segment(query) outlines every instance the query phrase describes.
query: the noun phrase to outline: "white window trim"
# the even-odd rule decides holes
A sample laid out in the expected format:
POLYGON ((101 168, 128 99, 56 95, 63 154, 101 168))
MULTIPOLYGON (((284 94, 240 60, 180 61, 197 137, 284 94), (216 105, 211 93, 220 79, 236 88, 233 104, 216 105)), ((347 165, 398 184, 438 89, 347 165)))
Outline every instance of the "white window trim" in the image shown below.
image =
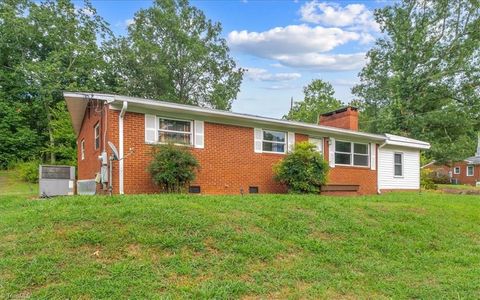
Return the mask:
POLYGON ((394 152, 393 161, 393 172, 394 178, 403 178, 404 176, 404 153, 400 152, 394 152), (400 155, 401 157, 401 164, 400 164, 402 168, 402 174, 400 175, 395 175, 395 166, 400 165, 395 162, 395 157, 396 155, 400 155))
POLYGON ((177 143, 173 143, 174 145, 179 146, 185 146, 190 147, 194 145, 194 140, 193 121, 191 120, 180 119, 172 118, 168 117, 156 116, 157 120, 157 124, 156 132, 157 136, 156 139, 158 140, 157 144, 169 144, 166 142, 160 142, 159 140, 159 136, 160 132, 175 133, 185 134, 188 133, 190 134, 190 143, 188 144, 177 143), (188 132, 184 131, 180 131, 170 130, 160 129, 160 119, 176 121, 189 122, 190 124, 190 131, 188 132))
POLYGON ((454 167, 453 174, 458 175, 461 173, 461 168, 459 167, 454 167), (458 168, 458 173, 457 171, 458 168))
POLYGON ((97 150, 100 148, 100 122, 96 122, 98 123, 94 126, 94 149, 97 150), (98 148, 97 145, 97 139, 99 140, 98 144, 98 148), (97 131, 98 128, 98 133, 97 131))
POLYGON ((475 167, 473 165, 469 165, 468 167, 467 165, 466 172, 466 176, 469 177, 473 177, 474 175, 475 167), (472 171, 470 175, 469 174, 469 169, 473 170, 472 171))
POLYGON ((81 160, 84 160, 85 158, 85 139, 82 139, 80 144, 81 152, 81 160))
POLYGON ((287 134, 287 132, 280 131, 276 130, 266 129, 262 129, 262 140, 261 138, 262 146, 262 153, 266 153, 277 154, 283 155, 286 154, 288 145, 287 134), (266 131, 270 131, 274 132, 283 133, 285 134, 285 141, 283 142, 274 141, 264 140, 264 132, 266 131), (264 142, 278 144, 283 144, 284 146, 284 150, 283 152, 267 151, 263 150, 263 144, 264 142))
POLYGON ((341 166, 345 166, 361 168, 370 168, 370 148, 368 143, 355 142, 342 140, 335 140, 335 144, 337 142, 341 142, 350 143, 351 145, 351 150, 352 151, 348 152, 337 151, 335 146, 334 158, 335 164, 336 165, 341 166), (343 154, 349 154, 350 156, 350 164, 341 164, 336 162, 336 153, 343 154), (367 156, 367 165, 354 165, 354 155, 358 155, 367 156), (367 148, 367 154, 354 153, 354 144, 361 144, 366 146, 367 148))

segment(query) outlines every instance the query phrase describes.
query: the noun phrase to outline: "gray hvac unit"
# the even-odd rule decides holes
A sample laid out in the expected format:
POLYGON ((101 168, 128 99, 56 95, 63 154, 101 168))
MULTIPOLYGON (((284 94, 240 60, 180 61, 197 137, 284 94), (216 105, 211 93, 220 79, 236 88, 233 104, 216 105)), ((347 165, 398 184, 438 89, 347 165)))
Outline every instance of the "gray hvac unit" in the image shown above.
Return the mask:
POLYGON ((97 182, 93 179, 94 180, 78 180, 77 183, 77 194, 80 195, 95 195, 96 193, 97 182))
POLYGON ((40 197, 45 197, 67 195, 74 195, 75 177, 75 167, 69 166, 47 165, 39 165, 39 193, 40 197))

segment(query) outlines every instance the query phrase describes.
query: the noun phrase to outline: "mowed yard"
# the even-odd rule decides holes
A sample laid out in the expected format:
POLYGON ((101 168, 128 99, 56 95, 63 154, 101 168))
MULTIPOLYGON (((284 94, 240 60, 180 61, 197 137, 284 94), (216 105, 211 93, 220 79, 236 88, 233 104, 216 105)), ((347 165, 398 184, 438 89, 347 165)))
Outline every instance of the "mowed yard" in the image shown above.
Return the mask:
POLYGON ((335 298, 343 299, 370 298, 480 298, 480 197, 476 196, 423 193, 394 193, 379 196, 359 197, 337 197, 281 195, 229 196, 153 195, 125 196, 68 197, 34 201, 30 195, 0 194, 0 299, 19 298, 81 298, 85 299, 112 298, 335 298))

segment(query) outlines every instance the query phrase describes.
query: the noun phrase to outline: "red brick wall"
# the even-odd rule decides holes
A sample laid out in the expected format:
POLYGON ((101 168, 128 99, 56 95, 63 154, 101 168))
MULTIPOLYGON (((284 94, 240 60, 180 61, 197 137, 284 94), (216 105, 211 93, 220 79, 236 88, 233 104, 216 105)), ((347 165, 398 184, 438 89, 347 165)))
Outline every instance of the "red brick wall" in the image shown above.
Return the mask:
MULTIPOLYGON (((211 123, 205 122, 204 134, 205 142, 205 149, 190 148, 199 161, 201 167, 193 184, 201 186, 202 193, 211 194, 239 194, 241 188, 247 194, 249 186, 259 186, 259 193, 282 193, 286 191, 285 187, 276 182, 273 178, 272 166, 285 156, 281 154, 259 153, 254 153, 253 128, 211 123)), ((158 192, 158 188, 153 183, 147 170, 148 164, 151 158, 151 146, 144 143, 144 115, 129 112, 125 115, 124 128, 124 143, 125 153, 131 148, 135 150, 133 154, 124 160, 124 192, 130 194, 137 193, 149 193, 158 192)), ((376 192, 376 172, 367 168, 345 167, 337 167, 331 170, 329 177, 329 184, 360 184, 359 194, 372 194, 376 192)), ((308 140, 308 135, 296 134, 296 142, 308 140)), ((110 118, 117 124, 119 118, 110 118)), ((328 151, 324 151, 327 159, 328 159, 328 151)))
POLYGON ((358 110, 350 107, 347 107, 345 111, 343 111, 336 113, 330 113, 320 116, 319 124, 321 125, 347 129, 358 131, 358 110))
POLYGON ((102 150, 103 144, 103 132, 106 124, 102 120, 103 106, 103 102, 99 101, 90 101, 87 107, 81 129, 77 139, 77 155, 78 177, 79 180, 90 179, 94 179, 96 175, 100 170, 100 162, 98 158, 102 150), (100 149, 94 149, 94 126, 100 122, 100 130, 101 134, 100 141, 100 149), (81 160, 81 141, 85 139, 85 159, 81 160))
POLYGON ((463 162, 458 162, 454 163, 452 168, 451 169, 453 178, 456 178, 460 184, 475 185, 477 181, 480 181, 480 166, 478 165, 474 166, 474 176, 467 176, 467 163, 462 161, 463 162), (454 167, 460 167, 460 174, 454 174, 454 167))
MULTIPOLYGON (((282 193, 286 191, 285 187, 274 181, 272 168, 274 164, 285 156, 281 154, 254 153, 253 128, 210 123, 205 121, 204 129, 205 149, 190 148, 197 158, 201 166, 196 179, 191 185, 200 185, 202 193, 211 194, 239 194, 241 188, 247 194, 250 186, 259 186, 259 193, 282 193)), ((136 153, 125 159, 124 185, 125 193, 148 193, 157 192, 158 188, 153 184, 147 169, 148 164, 151 158, 150 154, 152 147, 144 142, 144 115, 129 112, 125 115, 124 128, 124 149, 134 148, 136 153)), ((308 140, 307 136, 296 133, 296 142, 308 140)))

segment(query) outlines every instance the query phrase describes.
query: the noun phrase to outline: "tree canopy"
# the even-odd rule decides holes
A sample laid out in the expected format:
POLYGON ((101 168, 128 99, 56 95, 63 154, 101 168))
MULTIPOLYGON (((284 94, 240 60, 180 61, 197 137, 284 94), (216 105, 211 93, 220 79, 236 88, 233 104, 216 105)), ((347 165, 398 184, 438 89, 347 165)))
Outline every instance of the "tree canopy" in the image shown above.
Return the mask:
POLYGON ((343 106, 342 102, 334 97, 334 90, 331 84, 320 79, 316 79, 311 81, 308 85, 303 88, 304 96, 303 101, 295 102, 288 114, 284 116, 284 119, 299 121, 310 123, 317 123, 319 115, 323 113, 335 110, 343 106))
POLYGON ((222 28, 220 23, 215 23, 207 19, 202 11, 192 6, 185 0, 156 0, 151 7, 138 11, 135 15, 133 23, 128 28, 128 36, 114 39, 107 48, 115 69, 115 73, 120 74, 118 80, 121 93, 175 102, 229 110, 233 101, 236 97, 242 80, 243 70, 236 67, 236 63, 230 55, 225 39, 220 36, 222 28))
POLYGON ((480 130, 480 30, 480 12, 477 1, 418 1, 403 1, 375 11, 376 20, 381 26, 384 36, 376 41, 375 46, 367 53, 368 63, 360 73, 361 83, 353 88, 353 93, 359 97, 362 104, 364 120, 362 126, 364 130, 375 132, 389 132, 429 141, 433 146, 427 155, 439 161, 460 160, 474 153, 476 131, 480 130))

